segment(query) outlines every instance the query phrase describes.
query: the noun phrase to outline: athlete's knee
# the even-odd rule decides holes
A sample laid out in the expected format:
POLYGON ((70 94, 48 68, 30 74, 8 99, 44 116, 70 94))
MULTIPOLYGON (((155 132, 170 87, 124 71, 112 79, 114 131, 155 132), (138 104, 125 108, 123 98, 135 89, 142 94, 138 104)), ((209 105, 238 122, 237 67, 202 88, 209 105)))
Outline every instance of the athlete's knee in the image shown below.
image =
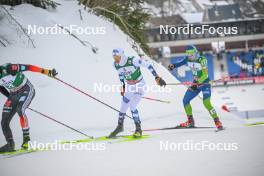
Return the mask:
POLYGON ((1 125, 2 129, 4 130, 9 127, 9 121, 7 116, 5 115, 2 116, 1 125))
POLYGON ((183 100, 183 105, 186 106, 188 104, 190 104, 190 99, 186 97, 184 97, 183 100))
POLYGON ((131 109, 131 113, 134 114, 138 114, 138 110, 136 109, 131 109))
POLYGON ((119 117, 122 118, 124 117, 126 113, 119 112, 119 117))
POLYGON ((207 99, 203 99, 203 103, 205 107, 205 108, 209 110, 213 108, 211 103, 210 98, 205 98, 207 99))

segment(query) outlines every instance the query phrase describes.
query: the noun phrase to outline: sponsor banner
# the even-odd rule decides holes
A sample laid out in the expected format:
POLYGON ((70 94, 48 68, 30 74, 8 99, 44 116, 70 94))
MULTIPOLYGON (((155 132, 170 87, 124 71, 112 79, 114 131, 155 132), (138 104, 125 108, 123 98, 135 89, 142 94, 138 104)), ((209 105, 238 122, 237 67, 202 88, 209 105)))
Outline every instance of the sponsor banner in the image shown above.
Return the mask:
POLYGON ((255 77, 255 83, 264 83, 264 76, 259 76, 261 77, 255 77))
POLYGON ((221 86, 233 86, 238 85, 255 84, 263 84, 264 82, 264 76, 259 76, 261 77, 255 77, 239 78, 232 78, 226 79, 223 81, 218 81, 213 83, 212 86, 216 87, 221 86))

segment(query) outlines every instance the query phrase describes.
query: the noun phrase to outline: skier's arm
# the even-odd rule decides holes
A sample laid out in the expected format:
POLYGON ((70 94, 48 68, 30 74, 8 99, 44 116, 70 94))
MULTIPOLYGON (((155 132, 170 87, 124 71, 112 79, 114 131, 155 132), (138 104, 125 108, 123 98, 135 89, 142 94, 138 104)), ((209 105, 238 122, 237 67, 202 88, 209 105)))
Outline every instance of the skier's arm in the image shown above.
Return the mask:
POLYGON ((7 72, 12 75, 14 75, 19 72, 29 71, 33 72, 37 72, 53 77, 57 75, 57 73, 55 69, 51 70, 42 68, 34 65, 18 64, 9 64, 7 67, 7 72))
MULTIPOLYGON (((125 80, 124 75, 123 75, 119 73, 118 74, 121 85, 121 94, 123 97, 125 90, 125 80)), ((115 66, 115 64, 113 64, 114 68, 118 71, 118 70, 115 66)))
POLYGON ((187 64, 187 57, 185 57, 185 58, 178 62, 173 64, 169 64, 168 68, 171 72, 174 68, 177 68, 186 64, 187 64))
POLYGON ((202 72, 201 77, 199 77, 198 81, 197 79, 198 83, 203 83, 208 77, 208 72, 207 63, 207 59, 203 57, 200 61, 200 62, 202 66, 202 72))
POLYGON ((0 87, 0 91, 4 96, 9 97, 10 94, 9 93, 5 87, 1 86, 0 87))
POLYGON ((133 65, 137 67, 142 67, 140 66, 144 67, 148 68, 148 69, 152 74, 155 78, 156 81, 158 85, 162 86, 166 86, 166 82, 159 76, 153 67, 152 64, 142 59, 134 58, 133 61, 133 65))
POLYGON ((153 68, 152 64, 142 59, 137 58, 133 58, 133 65, 137 66, 135 67, 139 67, 143 66, 141 67, 146 67, 152 74, 155 78, 159 76, 158 75, 154 68, 153 68))

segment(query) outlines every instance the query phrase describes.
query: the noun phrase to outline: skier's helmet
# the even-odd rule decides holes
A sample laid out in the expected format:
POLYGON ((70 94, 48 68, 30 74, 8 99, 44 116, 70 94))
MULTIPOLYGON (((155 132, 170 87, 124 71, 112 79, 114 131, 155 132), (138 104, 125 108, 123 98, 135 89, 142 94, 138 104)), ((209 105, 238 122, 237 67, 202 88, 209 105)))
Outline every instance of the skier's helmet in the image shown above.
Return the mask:
POLYGON ((124 55, 124 50, 121 48, 115 48, 114 50, 113 48, 112 55, 113 56, 118 56, 123 57, 124 55))
POLYGON ((187 55, 188 59, 193 60, 198 59, 199 55, 199 53, 197 49, 194 45, 188 45, 186 48, 185 52, 187 55))

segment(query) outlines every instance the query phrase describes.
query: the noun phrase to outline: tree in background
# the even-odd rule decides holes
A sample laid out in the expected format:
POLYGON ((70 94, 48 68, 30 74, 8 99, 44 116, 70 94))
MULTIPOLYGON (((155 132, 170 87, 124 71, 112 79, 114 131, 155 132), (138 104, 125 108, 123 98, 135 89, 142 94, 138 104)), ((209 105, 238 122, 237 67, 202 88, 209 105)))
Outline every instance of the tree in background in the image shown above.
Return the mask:
POLYGON ((148 21, 150 16, 146 11, 143 6, 143 4, 147 1, 145 0, 80 0, 79 3, 84 5, 89 8, 98 15, 102 15, 109 19, 113 22, 120 27, 120 29, 126 33, 128 35, 147 53, 149 53, 149 47, 148 47, 146 38, 144 34, 145 25, 147 21, 148 21))

